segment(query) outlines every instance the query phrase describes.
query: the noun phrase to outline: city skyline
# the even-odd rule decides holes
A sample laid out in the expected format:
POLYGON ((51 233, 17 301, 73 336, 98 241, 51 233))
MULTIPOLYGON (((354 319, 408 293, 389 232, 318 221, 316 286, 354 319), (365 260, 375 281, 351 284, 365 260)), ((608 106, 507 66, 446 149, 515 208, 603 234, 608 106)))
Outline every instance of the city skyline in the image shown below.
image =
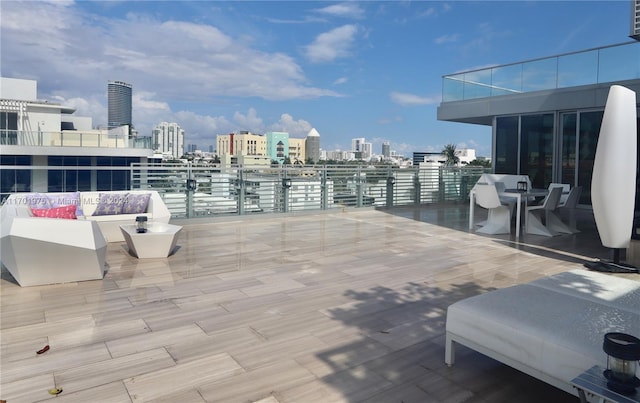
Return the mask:
POLYGON ((107 124, 107 98, 105 89, 108 81, 125 81, 133 86, 133 123, 140 136, 150 136, 153 128, 162 121, 175 122, 185 130, 185 142, 204 148, 215 143, 216 135, 245 130, 259 133, 282 130, 302 139, 312 127, 320 133, 322 150, 349 149, 352 138, 366 137, 378 151, 384 141, 405 157, 415 151, 439 152, 446 143, 477 150, 478 156, 490 156, 491 128, 437 121, 435 112, 441 98, 441 75, 629 41, 629 1, 503 2, 310 2, 25 2, 11 1, 1 3, 2 57, 3 77, 37 79, 39 97, 76 108, 78 115, 91 116, 95 125, 107 124))

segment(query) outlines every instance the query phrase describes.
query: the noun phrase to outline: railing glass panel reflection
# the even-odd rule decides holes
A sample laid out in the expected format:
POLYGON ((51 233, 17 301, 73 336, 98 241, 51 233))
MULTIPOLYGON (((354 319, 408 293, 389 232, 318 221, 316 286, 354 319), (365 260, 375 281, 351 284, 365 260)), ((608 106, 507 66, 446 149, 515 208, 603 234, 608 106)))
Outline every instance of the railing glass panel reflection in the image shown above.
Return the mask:
POLYGON ((78 147, 101 148, 122 148, 151 149, 151 137, 129 137, 128 135, 116 134, 105 131, 96 131, 92 132, 86 131, 65 130, 56 132, 0 129, 0 145, 8 145, 38 147, 78 147))
POLYGON ((447 75, 443 76, 443 87, 442 102, 450 102, 519 93, 629 80, 640 79, 640 41, 626 43, 511 64, 447 75))
POLYGON ((292 212, 308 210, 323 210, 346 207, 383 207, 450 202, 464 202, 468 200, 469 192, 480 176, 489 170, 481 167, 457 167, 399 168, 388 166, 342 166, 270 167, 253 168, 213 165, 202 166, 194 164, 164 164, 148 165, 134 164, 129 167, 33 166, 17 165, 0 165, 0 173, 3 177, 1 195, 3 201, 10 193, 30 191, 90 191, 127 190, 121 185, 97 188, 90 183, 97 183, 92 177, 102 177, 106 174, 116 172, 112 177, 127 176, 128 189, 150 189, 158 191, 171 212, 173 218, 189 218, 223 214, 243 215, 248 214, 292 212), (30 177, 61 178, 62 183, 48 183, 47 189, 38 189, 31 186, 30 177), (46 175, 50 171, 54 171, 60 175, 46 175), (88 177, 88 180, 73 179, 88 177))

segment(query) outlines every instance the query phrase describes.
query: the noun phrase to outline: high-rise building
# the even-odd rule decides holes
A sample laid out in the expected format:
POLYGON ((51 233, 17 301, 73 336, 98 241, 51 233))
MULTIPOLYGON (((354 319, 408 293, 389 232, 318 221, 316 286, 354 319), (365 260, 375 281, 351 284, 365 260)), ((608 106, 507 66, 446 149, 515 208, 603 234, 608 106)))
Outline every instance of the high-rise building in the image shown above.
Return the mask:
POLYGON ((310 159, 314 164, 320 160, 320 136, 318 132, 314 127, 308 133, 305 141, 306 143, 306 159, 310 159))
POLYGON ((54 100, 41 100, 37 92, 37 81, 31 80, 0 77, 0 147, 1 151, 0 198, 14 192, 64 192, 110 190, 127 190, 132 188, 132 177, 122 168, 129 168, 132 163, 145 164, 154 160, 149 137, 133 138, 114 138, 119 134, 102 129, 94 129, 92 117, 75 115, 75 110, 72 106, 59 104, 54 100), (60 166, 61 170, 29 169, 36 166, 60 166), (24 169, 12 169, 11 166, 24 166, 24 169))
POLYGON ((373 153, 372 144, 365 141, 365 138, 353 138, 352 141, 352 147, 351 152, 355 153, 356 159, 369 160, 372 156, 373 153))
POLYGON ((390 158, 390 143, 388 142, 384 142, 382 145, 382 154, 384 158, 390 158))
POLYGON ((356 138, 352 139, 352 144, 351 151, 354 152, 361 152, 363 151, 362 148, 365 141, 365 138, 356 138))
POLYGON ((132 85, 121 81, 108 81, 108 127, 113 128, 128 125, 131 129, 132 125, 132 85))
POLYGON ((630 37, 636 40, 640 40, 640 0, 631 0, 631 26, 630 37))
POLYGON ((185 154, 184 143, 184 130, 176 123, 161 122, 152 131, 152 145, 154 152, 159 154, 170 155, 174 158, 180 158, 185 154))

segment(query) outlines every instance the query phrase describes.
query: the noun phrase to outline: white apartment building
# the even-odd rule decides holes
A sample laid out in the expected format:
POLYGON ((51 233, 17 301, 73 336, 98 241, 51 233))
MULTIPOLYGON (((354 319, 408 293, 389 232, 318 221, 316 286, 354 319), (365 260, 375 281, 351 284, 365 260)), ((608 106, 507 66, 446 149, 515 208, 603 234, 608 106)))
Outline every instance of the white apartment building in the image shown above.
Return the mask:
POLYGON ((149 138, 131 138, 127 125, 111 130, 93 129, 92 119, 88 117, 74 116, 76 109, 37 98, 37 81, 12 78, 0 77, 0 142, 2 149, 0 156, 0 197, 18 191, 30 191, 49 192, 129 189, 131 185, 130 175, 126 171, 117 169, 135 163, 146 163, 152 156, 149 138), (23 165, 29 169, 15 169, 16 165, 23 165))
POLYGON ((352 141, 352 146, 351 151, 357 156, 360 152, 361 160, 368 160, 372 157, 373 153, 373 148, 371 143, 366 142, 365 138, 353 138, 352 141))
POLYGON ((185 134, 183 129, 176 123, 161 122, 152 131, 152 146, 155 154, 169 155, 176 159, 180 158, 185 154, 184 141, 185 134))

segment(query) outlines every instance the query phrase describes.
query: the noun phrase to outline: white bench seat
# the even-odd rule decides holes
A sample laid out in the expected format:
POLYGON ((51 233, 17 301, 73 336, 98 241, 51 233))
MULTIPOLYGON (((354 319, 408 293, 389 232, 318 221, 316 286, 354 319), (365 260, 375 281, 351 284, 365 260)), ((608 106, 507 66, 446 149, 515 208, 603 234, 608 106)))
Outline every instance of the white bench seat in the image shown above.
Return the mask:
POLYGON ((528 283, 494 291, 460 301, 451 305, 447 311, 445 363, 452 365, 455 359, 455 344, 460 343, 577 396, 577 392, 570 384, 571 380, 594 365, 606 366, 606 355, 602 349, 604 333, 615 331, 640 336, 640 282, 618 278, 609 275, 579 270, 575 270, 528 283))

